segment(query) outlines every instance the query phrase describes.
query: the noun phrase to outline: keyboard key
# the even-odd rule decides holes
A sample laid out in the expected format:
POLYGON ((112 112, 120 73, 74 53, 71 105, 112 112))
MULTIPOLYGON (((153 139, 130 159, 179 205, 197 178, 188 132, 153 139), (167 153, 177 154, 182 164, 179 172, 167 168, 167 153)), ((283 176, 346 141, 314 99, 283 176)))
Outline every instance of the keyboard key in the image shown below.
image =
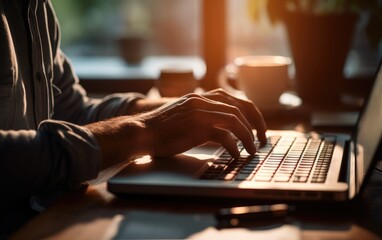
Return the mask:
POLYGON ((282 175, 278 176, 275 176, 274 179, 275 182, 288 182, 290 180, 290 176, 286 175, 282 175))
POLYGON ((240 170, 240 173, 245 173, 245 174, 254 172, 256 169, 250 168, 246 168, 248 169, 244 168, 240 170))
POLYGON ((230 173, 226 174, 221 174, 219 177, 220 180, 224 180, 227 181, 232 180, 235 176, 235 174, 233 173, 230 173))
POLYGON ((253 176, 253 174, 250 174, 240 173, 236 176, 235 180, 238 181, 242 181, 247 180, 247 181, 251 180, 251 179, 253 176))
POLYGON ((308 178, 309 177, 303 176, 295 176, 294 181, 295 182, 307 182, 308 178))
POLYGON ((311 172, 307 171, 298 171, 294 174, 297 176, 309 176, 309 173, 311 172))
POLYGON ((256 174, 254 180, 256 181, 263 182, 267 182, 271 181, 272 176, 268 176, 262 175, 259 176, 257 175, 256 174))

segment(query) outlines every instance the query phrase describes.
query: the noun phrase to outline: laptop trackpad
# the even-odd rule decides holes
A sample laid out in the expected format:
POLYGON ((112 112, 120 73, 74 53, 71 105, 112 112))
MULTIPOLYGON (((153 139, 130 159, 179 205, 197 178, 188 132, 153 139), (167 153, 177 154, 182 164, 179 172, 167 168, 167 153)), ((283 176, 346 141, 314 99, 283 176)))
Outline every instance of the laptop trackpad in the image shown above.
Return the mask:
POLYGON ((112 181, 130 182, 151 183, 168 182, 168 181, 172 182, 182 180, 189 180, 198 176, 203 170, 208 168, 208 163, 214 159, 217 148, 209 146, 195 148, 187 152, 172 157, 164 158, 155 158, 153 159, 147 156, 136 160, 129 165, 112 179, 112 181))

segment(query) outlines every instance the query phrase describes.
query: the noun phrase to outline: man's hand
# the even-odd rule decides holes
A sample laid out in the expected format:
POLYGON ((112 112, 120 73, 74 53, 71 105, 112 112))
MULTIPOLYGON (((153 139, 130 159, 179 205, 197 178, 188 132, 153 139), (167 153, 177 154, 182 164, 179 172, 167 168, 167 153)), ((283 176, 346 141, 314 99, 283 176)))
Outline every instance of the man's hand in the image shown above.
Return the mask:
POLYGON ((87 125, 88 129, 96 136, 102 149, 104 162, 103 163, 104 168, 124 160, 148 154, 161 157, 170 156, 180 153, 209 141, 220 143, 232 156, 237 157, 239 153, 236 144, 236 138, 240 140, 249 153, 255 153, 254 137, 251 128, 256 128, 258 137, 261 143, 266 143, 266 126, 262 115, 252 102, 236 98, 219 89, 202 94, 204 95, 189 94, 148 112, 130 116, 119 117, 100 122, 87 125))
POLYGON ((222 102, 236 107, 242 112, 252 128, 257 129, 257 136, 261 144, 265 144, 267 140, 265 135, 266 129, 266 124, 263 118, 261 113, 252 101, 240 99, 233 96, 221 89, 217 89, 209 92, 204 93, 203 96, 213 100, 222 102))

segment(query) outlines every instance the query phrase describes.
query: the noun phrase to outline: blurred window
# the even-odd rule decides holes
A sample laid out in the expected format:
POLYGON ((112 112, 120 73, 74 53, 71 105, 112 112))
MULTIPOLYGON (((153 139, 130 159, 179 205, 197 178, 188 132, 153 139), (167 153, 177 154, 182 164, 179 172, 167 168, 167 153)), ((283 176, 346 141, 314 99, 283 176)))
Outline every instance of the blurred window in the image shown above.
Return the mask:
MULTIPOLYGON (((172 56, 176 57, 187 56, 202 57, 202 39, 202 0, 80 0, 52 0, 61 23, 62 35, 62 47, 65 53, 73 59, 74 64, 80 75, 88 70, 80 65, 89 57, 105 58, 110 62, 120 61, 136 67, 142 58, 153 56, 172 56)), ((260 5, 260 20, 254 21, 248 10, 248 0, 221 0, 226 2, 227 41, 226 56, 227 63, 237 56, 256 54, 270 54, 291 56, 285 29, 282 24, 273 25, 267 19, 264 5, 260 5)), ((360 19, 355 40, 347 62, 346 74, 351 75, 374 71, 382 52, 381 47, 374 49, 370 47, 364 33, 366 15, 360 19)))
POLYGON ((200 0, 119 0, 79 0, 52 0, 60 22, 62 31, 62 47, 67 54, 72 57, 81 56, 114 56, 119 55, 133 61, 140 56, 161 55, 199 55, 200 11, 200 0))

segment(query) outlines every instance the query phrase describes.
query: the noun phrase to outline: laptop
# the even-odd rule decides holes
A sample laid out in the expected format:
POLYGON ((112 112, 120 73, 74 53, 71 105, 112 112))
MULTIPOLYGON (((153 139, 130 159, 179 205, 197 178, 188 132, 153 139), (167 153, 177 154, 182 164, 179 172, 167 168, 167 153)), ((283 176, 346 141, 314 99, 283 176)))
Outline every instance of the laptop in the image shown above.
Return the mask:
POLYGON ((374 84, 364 105, 352 135, 347 135, 326 133, 320 134, 314 132, 304 133, 293 131, 267 131, 268 143, 262 148, 257 142, 258 152, 251 157, 242 147, 242 143, 238 143, 238 147, 242 148, 240 158, 233 159, 222 146, 211 144, 206 144, 170 158, 156 159, 146 156, 130 162, 124 169, 108 180, 107 189, 117 195, 141 195, 214 197, 266 200, 280 200, 345 201, 354 199, 362 190, 378 160, 377 153, 381 148, 382 134, 382 68, 380 63, 375 77, 374 84))

